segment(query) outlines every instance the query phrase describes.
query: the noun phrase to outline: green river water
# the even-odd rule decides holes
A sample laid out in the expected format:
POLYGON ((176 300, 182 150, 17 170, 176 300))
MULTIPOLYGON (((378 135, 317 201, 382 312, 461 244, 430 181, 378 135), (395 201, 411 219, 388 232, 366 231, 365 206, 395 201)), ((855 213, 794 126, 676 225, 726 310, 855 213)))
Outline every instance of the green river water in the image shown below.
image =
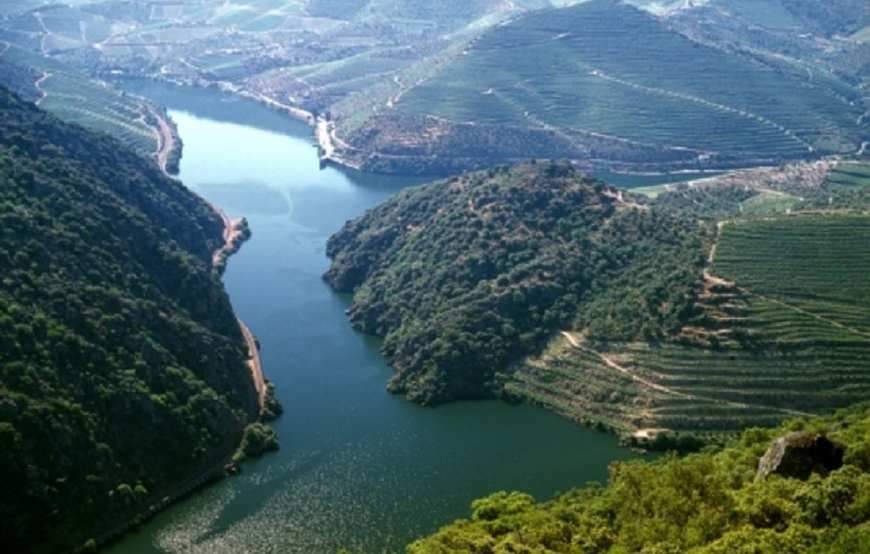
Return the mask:
POLYGON ((498 490, 524 490, 541 500, 593 480, 604 480, 609 462, 634 456, 611 437, 589 431, 538 408, 491 402, 461 402, 433 409, 415 406, 384 392, 390 370, 378 351, 378 340, 353 332, 344 315, 350 299, 333 293, 320 277, 329 265, 324 252, 327 237, 346 221, 415 182, 408 179, 379 177, 320 168, 308 127, 255 104, 211 92, 133 83, 128 86, 168 107, 185 144, 180 176, 186 185, 224 208, 231 217, 247 216, 254 236, 230 261, 224 279, 236 311, 260 340, 263 368, 276 387, 286 413, 273 424, 281 439, 281 451, 245 466, 242 476, 228 478, 172 507, 107 550, 111 554, 180 553, 334 553, 340 548, 371 553, 401 552, 406 543, 458 518, 467 517, 471 500, 498 490))

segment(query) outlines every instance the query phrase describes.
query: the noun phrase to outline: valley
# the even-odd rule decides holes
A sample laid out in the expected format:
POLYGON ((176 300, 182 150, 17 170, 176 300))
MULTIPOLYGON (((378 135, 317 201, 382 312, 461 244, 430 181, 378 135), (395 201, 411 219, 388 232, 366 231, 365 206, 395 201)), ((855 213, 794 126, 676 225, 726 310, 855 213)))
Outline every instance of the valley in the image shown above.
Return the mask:
POLYGON ((853 552, 867 526, 866 398, 870 392, 867 271, 870 203, 870 6, 861 0, 656 1, 478 0, 460 5, 439 0, 10 0, 0 5, 1 164, 7 185, 0 215, 7 224, 0 254, 10 268, 0 287, 0 328, 9 339, 0 351, 0 448, 2 482, 23 483, 3 493, 0 551, 90 551, 130 524, 142 530, 108 548, 113 554, 188 552, 470 552, 544 548, 554 552, 721 552, 777 543, 777 551, 853 552), (754 464, 775 437, 800 430, 832 437, 846 450, 842 469, 819 470, 812 478, 752 482, 754 464), (624 462, 650 450, 690 453, 707 446, 707 454, 648 463, 624 462), (244 472, 172 507, 168 506, 225 469, 244 472), (590 481, 610 480, 539 504, 518 488, 544 499, 590 481), (262 460, 242 460, 276 448, 275 430, 282 434, 282 450, 262 460), (237 263, 226 259, 250 238, 237 263), (469 513, 472 520, 436 528, 469 513))

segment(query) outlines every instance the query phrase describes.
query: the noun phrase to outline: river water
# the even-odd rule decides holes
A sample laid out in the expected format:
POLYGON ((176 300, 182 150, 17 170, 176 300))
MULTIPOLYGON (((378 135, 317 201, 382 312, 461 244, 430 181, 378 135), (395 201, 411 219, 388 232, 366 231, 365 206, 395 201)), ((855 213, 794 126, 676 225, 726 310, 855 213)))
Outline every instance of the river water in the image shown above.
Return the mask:
POLYGON ((413 182, 408 179, 376 177, 330 169, 320 170, 308 127, 255 104, 211 92, 130 83, 126 86, 168 107, 185 144, 180 176, 187 186, 223 207, 231 217, 247 216, 254 236, 230 261, 224 279, 235 309, 259 339, 265 375, 275 383, 286 413, 273 424, 280 437, 281 450, 245 466, 242 476, 228 478, 164 512, 108 550, 111 554, 182 553, 234 554, 245 553, 334 553, 340 548, 371 553, 400 552, 407 543, 469 513, 471 500, 499 490, 524 490, 541 500, 593 480, 604 481, 610 461, 632 457, 610 436, 597 434, 537 408, 492 402, 461 402, 433 409, 415 406, 384 392, 390 370, 378 351, 378 340, 353 332, 344 315, 350 299, 333 293, 320 278, 329 265, 325 253, 326 238, 343 224, 413 182))

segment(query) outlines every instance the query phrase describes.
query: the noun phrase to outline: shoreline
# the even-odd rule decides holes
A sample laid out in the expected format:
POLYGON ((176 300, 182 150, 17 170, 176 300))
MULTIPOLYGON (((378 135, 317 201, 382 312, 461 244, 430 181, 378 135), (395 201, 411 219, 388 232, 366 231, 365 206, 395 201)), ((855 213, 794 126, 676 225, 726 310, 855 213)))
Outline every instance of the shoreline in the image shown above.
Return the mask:
MULTIPOLYGON (((235 221, 231 220, 224 210, 212 202, 200 196, 222 220, 224 226, 223 233, 224 244, 215 251, 212 256, 212 268, 221 273, 228 258, 239 250, 242 244, 247 238, 246 234, 247 224, 244 218, 235 221)), ((256 340, 249 329, 240 318, 236 317, 242 335, 246 343, 249 353, 246 363, 250 369, 253 383, 258 396, 258 405, 261 414, 266 406, 266 385, 256 340)), ((174 139, 171 127, 162 114, 151 111, 158 124, 160 139, 160 146, 157 157, 158 167, 163 174, 171 178, 176 179, 167 170, 168 156, 174 146, 174 139)))
MULTIPOLYGON (((149 76, 138 77, 181 87, 207 90, 212 89, 228 94, 234 97, 254 101, 267 107, 287 114, 293 119, 306 123, 312 130, 312 136, 318 149, 318 157, 321 169, 330 166, 373 174, 397 174, 396 170, 383 172, 363 169, 361 162, 351 162, 341 155, 342 150, 354 148, 335 136, 335 123, 321 115, 317 115, 302 108, 281 102, 262 93, 238 88, 226 82, 205 83, 193 83, 149 76)), ((658 176, 692 174, 711 174, 710 178, 738 172, 777 167, 770 159, 745 160, 745 163, 733 166, 726 164, 716 167, 690 168, 682 164, 671 166, 650 167, 645 163, 629 163, 571 159, 571 163, 581 171, 590 172, 602 171, 629 176, 658 176)), ((842 159, 842 155, 832 155, 813 159, 801 158, 792 159, 783 162, 789 164, 842 159)), ((423 160, 431 160, 431 156, 417 155, 382 156, 383 157, 411 161, 416 159, 423 160)), ((491 165, 519 163, 527 158, 487 162, 491 165)), ((861 145, 865 153, 870 147, 870 142, 866 142, 861 145)), ((433 179, 442 178, 446 175, 432 174, 433 179)), ((860 149, 855 155, 859 158, 863 155, 860 149)))
MULTIPOLYGON (((225 243, 212 254, 212 268, 222 274, 228 258, 239 250, 244 241, 248 239, 247 223, 244 218, 231 220, 224 210, 210 201, 203 199, 207 202, 214 212, 219 215, 224 224, 223 237, 225 243)), ((236 316, 239 328, 248 348, 249 357, 246 363, 250 369, 253 383, 258 396, 258 404, 261 415, 266 405, 266 397, 267 389, 256 339, 242 319, 236 316)))
POLYGON ((312 113, 301 108, 280 102, 270 97, 245 90, 237 90, 219 86, 218 89, 240 97, 258 102, 268 107, 288 114, 293 118, 303 122, 310 126, 318 148, 318 157, 321 168, 330 165, 353 170, 361 171, 361 165, 349 162, 337 153, 336 143, 337 139, 334 135, 334 123, 321 116, 316 116, 312 113))
MULTIPOLYGON (((227 469, 239 447, 242 436, 230 441, 231 447, 213 459, 201 465, 194 474, 182 482, 157 494, 149 505, 133 514, 123 522, 93 538, 97 545, 101 547, 122 539, 125 534, 132 531, 172 505, 210 484, 220 480, 227 475, 227 469)), ((233 221, 220 207, 197 194, 220 217, 224 225, 223 234, 224 243, 212 254, 212 269, 221 273, 228 257, 237 252, 248 236, 245 218, 233 221)), ((257 418, 247 423, 258 420, 265 410, 267 390, 256 339, 244 322, 236 315, 237 324, 248 349, 248 357, 245 363, 249 368, 257 397, 258 411, 257 418)), ((155 158, 161 173, 177 181, 166 169, 167 156, 160 154, 170 152, 174 139, 171 134, 171 127, 159 113, 152 112, 158 123, 160 138, 160 147, 155 158)), ((75 554, 86 551, 83 545, 68 551, 75 554)))

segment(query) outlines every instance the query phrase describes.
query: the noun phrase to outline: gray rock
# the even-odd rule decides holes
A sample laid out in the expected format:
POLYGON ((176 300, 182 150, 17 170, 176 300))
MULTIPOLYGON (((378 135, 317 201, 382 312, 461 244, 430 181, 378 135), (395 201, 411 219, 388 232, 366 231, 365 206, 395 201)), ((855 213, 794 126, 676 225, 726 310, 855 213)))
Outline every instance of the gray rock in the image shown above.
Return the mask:
POLYGON ((834 470, 842 467, 844 450, 841 446, 837 445, 822 435, 815 433, 801 431, 790 433, 776 440, 760 460, 755 480, 762 480, 773 474, 804 480, 808 479, 813 472, 818 473, 823 476, 834 470))

